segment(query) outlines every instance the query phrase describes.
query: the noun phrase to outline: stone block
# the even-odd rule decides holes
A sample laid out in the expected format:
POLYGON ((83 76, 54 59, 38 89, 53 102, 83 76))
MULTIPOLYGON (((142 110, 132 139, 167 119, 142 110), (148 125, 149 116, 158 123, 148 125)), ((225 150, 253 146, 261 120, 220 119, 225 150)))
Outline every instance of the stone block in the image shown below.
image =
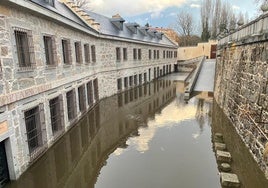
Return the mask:
POLYGON ((240 182, 236 174, 231 173, 227 173, 221 172, 223 173, 220 173, 221 184, 224 186, 229 187, 238 187, 240 186, 240 182))
POLYGON ((231 162, 231 156, 230 152, 223 151, 219 150, 218 150, 217 149, 216 154, 217 161, 226 162, 231 162))
POLYGON ((215 142, 214 145, 215 150, 219 150, 223 151, 226 150, 226 144, 222 143, 215 142))
POLYGON ((223 143, 223 135, 220 133, 215 133, 214 138, 214 142, 223 143))
POLYGON ((222 171, 227 172, 231 171, 231 167, 230 164, 226 163, 221 163, 220 168, 222 171))

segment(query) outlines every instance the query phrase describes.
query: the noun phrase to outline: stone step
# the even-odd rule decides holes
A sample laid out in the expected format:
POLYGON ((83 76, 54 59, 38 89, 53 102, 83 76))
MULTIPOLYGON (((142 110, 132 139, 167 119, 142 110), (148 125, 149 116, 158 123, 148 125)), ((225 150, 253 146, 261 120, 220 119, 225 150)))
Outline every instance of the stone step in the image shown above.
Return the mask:
POLYGON ((222 150, 222 151, 226 150, 226 144, 222 143, 215 142, 214 145, 215 150, 222 150))
POLYGON ((231 171, 231 167, 230 164, 226 163, 221 163, 220 168, 222 171, 226 172, 230 172, 231 171))
POLYGON ((240 182, 237 175, 232 173, 227 173, 223 172, 221 173, 220 174, 221 183, 223 186, 230 187, 238 187, 240 186, 240 182))
POLYGON ((219 150, 218 150, 217 149, 216 154, 217 161, 226 162, 231 162, 231 156, 230 152, 223 151, 219 150))

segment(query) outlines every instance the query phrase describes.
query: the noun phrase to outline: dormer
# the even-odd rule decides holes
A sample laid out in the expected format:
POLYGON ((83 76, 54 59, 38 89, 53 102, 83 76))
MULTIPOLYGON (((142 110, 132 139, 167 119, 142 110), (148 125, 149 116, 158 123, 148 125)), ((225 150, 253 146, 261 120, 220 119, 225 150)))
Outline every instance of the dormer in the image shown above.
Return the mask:
POLYGON ((54 3, 55 0, 43 0, 45 3, 53 7, 54 7, 55 3, 54 5, 55 1, 54 3))
POLYGON ((140 27, 139 30, 143 35, 147 35, 147 31, 150 29, 146 26, 142 27, 140 27))
POLYGON ((134 22, 135 23, 126 23, 126 26, 132 33, 137 34, 137 29, 139 26, 139 24, 138 24, 134 22))
POLYGON ((158 32, 155 34, 158 39, 162 40, 162 36, 165 34, 161 32, 158 32))
POLYGON ((118 14, 117 14, 113 16, 112 17, 110 20, 119 30, 123 30, 123 23, 126 21, 118 14))
POLYGON ((147 32, 151 37, 155 37, 157 32, 156 30, 150 30, 147 32))

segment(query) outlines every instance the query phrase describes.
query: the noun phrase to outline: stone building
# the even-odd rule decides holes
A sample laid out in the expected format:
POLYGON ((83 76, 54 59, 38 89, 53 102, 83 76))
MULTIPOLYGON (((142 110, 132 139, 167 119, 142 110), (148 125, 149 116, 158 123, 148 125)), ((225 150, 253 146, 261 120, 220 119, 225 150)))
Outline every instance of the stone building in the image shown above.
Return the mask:
POLYGON ((4 176, 0 178, 0 182, 9 179, 16 179, 62 135, 67 131, 90 109, 101 99, 150 81, 173 71, 173 66, 177 58, 177 46, 162 33, 154 30, 150 30, 146 27, 141 27, 136 23, 127 23, 119 14, 110 18, 88 11, 84 11, 68 1, 48 0, 29 0, 23 1, 8 0, 0 2, 0 56, 1 70, 0 93, 0 161, 4 176))

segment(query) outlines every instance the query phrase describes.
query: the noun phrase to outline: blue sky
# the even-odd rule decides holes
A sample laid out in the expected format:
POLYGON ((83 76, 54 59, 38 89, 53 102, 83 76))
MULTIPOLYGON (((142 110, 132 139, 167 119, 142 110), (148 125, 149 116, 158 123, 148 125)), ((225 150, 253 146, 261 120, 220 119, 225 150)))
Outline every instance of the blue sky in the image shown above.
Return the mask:
MULTIPOLYGON (((142 25, 146 24, 147 22, 154 27, 168 27, 176 22, 176 15, 183 9, 191 12, 195 20, 197 25, 199 25, 200 15, 200 5, 202 0, 90 0, 90 7, 93 11, 110 17, 115 14, 119 13, 127 22, 136 22, 142 25)), ((229 2, 234 10, 237 14, 240 12, 244 13, 248 12, 249 18, 255 18, 258 14, 258 5, 252 0, 224 0, 229 2)))

